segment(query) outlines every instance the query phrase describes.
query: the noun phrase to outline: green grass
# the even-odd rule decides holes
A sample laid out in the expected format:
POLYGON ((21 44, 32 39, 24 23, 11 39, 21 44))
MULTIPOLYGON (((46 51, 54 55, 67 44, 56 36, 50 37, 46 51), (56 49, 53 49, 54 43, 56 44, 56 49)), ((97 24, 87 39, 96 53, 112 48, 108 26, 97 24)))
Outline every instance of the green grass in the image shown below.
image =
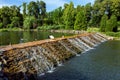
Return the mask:
POLYGON ((118 32, 101 32, 99 30, 99 28, 95 28, 91 27, 93 28, 89 28, 88 27, 87 32, 100 32, 100 33, 105 34, 108 36, 115 37, 117 40, 120 36, 120 28, 118 28, 118 32))
POLYGON ((106 32, 105 34, 109 36, 116 37, 120 37, 120 32, 106 32))
POLYGON ((58 30, 63 28, 65 26, 61 25, 54 25, 50 26, 40 26, 36 29, 41 30, 58 30))
POLYGON ((95 28, 91 27, 93 28, 89 28, 88 27, 87 32, 99 32, 99 28, 95 28))
POLYGON ((24 29, 18 28, 2 28, 1 30, 0 28, 0 32, 13 31, 22 31, 24 29))

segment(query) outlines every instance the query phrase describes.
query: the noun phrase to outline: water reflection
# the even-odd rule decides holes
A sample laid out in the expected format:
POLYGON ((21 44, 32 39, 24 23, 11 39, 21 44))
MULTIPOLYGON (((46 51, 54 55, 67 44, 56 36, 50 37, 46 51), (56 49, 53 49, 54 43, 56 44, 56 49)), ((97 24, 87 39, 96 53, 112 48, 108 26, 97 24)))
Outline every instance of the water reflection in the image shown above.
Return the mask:
POLYGON ((53 33, 46 31, 43 32, 39 31, 11 31, 9 32, 0 32, 0 46, 5 45, 14 44, 27 42, 32 41, 46 39, 48 39, 48 35, 52 35, 56 37, 62 37, 63 35, 65 36, 74 35, 72 34, 57 33, 53 33))

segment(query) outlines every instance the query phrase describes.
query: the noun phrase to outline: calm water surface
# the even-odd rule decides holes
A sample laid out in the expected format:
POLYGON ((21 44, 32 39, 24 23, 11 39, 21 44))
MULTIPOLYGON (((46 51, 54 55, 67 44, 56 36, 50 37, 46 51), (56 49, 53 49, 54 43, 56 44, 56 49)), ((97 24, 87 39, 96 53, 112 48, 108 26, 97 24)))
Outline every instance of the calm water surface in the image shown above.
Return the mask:
POLYGON ((74 34, 70 34, 58 33, 53 33, 46 31, 41 32, 43 31, 10 31, 8 32, 0 32, 0 46, 5 45, 14 44, 28 42, 38 40, 48 39, 48 35, 53 35, 55 37, 60 37, 64 35, 65 36, 69 36, 74 34))
POLYGON ((80 55, 82 56, 76 57, 74 58, 64 64, 64 66, 58 67, 54 72, 50 74, 50 73, 45 74, 45 76, 40 77, 40 80, 120 80, 120 41, 108 41, 104 43, 103 43, 91 50, 83 54, 80 55))

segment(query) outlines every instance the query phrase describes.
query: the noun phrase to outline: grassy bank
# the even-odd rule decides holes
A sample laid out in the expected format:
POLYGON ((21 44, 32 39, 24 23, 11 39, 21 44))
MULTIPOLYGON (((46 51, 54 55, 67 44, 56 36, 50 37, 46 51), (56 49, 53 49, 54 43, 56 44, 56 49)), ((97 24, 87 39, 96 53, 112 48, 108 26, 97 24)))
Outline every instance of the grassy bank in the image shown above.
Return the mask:
MULTIPOLYGON (((98 28, 90 27, 92 28, 88 28, 86 32, 98 32, 103 33, 101 34, 106 34, 108 36, 114 37, 118 39, 119 38, 120 38, 120 28, 118 29, 119 31, 117 32, 101 32, 99 30, 99 28, 98 28)), ((55 26, 57 27, 53 26, 49 26, 39 27, 36 29, 31 29, 32 31, 36 31, 39 30, 37 31, 41 30, 39 31, 44 30, 61 30, 63 26, 62 25, 60 26, 55 26)), ((25 30, 20 28, 2 28, 4 29, 0 29, 0 32, 11 31, 28 31, 30 30, 25 30)))
POLYGON ((107 36, 114 37, 114 39, 119 40, 120 40, 120 32, 105 32, 107 33, 103 33, 106 34, 107 36))
POLYGON ((99 32, 106 35, 112 37, 116 38, 114 39, 119 39, 120 37, 120 29, 119 27, 118 32, 100 32, 99 29, 100 28, 89 28, 88 27, 87 32, 99 32))
POLYGON ((50 26, 51 25, 47 26, 41 26, 37 27, 37 30, 55 30, 64 29, 65 26, 63 25, 54 25, 50 26))
POLYGON ((19 28, 2 28, 1 30, 0 28, 0 32, 11 31, 23 31, 23 29, 19 28))
POLYGON ((88 27, 87 32, 100 32, 99 29, 100 28, 96 28, 93 27, 89 28, 88 27))

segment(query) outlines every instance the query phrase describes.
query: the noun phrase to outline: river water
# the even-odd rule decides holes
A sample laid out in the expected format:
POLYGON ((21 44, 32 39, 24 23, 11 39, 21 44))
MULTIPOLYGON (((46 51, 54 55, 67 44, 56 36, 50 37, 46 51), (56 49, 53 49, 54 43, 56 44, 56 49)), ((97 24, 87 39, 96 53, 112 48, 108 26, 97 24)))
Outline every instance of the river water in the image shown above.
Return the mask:
POLYGON ((75 57, 63 64, 63 66, 56 68, 54 72, 52 73, 48 73, 43 76, 40 76, 39 80, 120 80, 120 41, 108 41, 103 43, 98 46, 97 46, 93 49, 89 51, 84 53, 85 54, 81 54, 81 56, 77 56, 75 57))
POLYGON ((53 35, 56 39, 56 37, 69 36, 74 34, 59 33, 54 33, 56 32, 52 33, 47 31, 7 31, 5 32, 0 32, 0 46, 12 44, 15 44, 27 42, 38 40, 48 39, 48 36, 51 35, 53 35))

